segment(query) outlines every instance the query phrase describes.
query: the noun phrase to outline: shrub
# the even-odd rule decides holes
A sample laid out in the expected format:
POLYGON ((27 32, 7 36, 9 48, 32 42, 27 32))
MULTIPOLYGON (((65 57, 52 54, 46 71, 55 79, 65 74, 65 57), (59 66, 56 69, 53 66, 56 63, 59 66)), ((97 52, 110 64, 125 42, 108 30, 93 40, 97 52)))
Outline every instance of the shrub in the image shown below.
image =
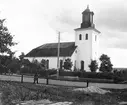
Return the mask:
POLYGON ((59 74, 61 76, 76 76, 76 72, 68 71, 60 71, 59 74))
POLYGON ((113 79, 113 73, 102 73, 88 72, 82 72, 80 77, 83 78, 92 78, 105 79, 113 79))
POLYGON ((114 73, 114 78, 113 78, 115 83, 122 82, 122 81, 126 81, 127 79, 127 71, 125 70, 126 71, 122 70, 118 71, 119 70, 115 70, 114 73))
POLYGON ((27 73, 31 73, 29 68, 28 67, 24 67, 20 69, 20 73, 24 73, 23 74, 27 73))
POLYGON ((5 73, 7 73, 7 68, 4 66, 0 64, 0 74, 5 73))
POLYGON ((103 73, 89 72, 72 72, 68 71, 70 72, 64 71, 60 71, 60 76, 77 76, 81 78, 92 78, 105 79, 113 79, 113 75, 115 74, 112 73, 107 73, 109 72, 103 73))
POLYGON ((98 65, 96 60, 91 60, 91 62, 89 66, 89 67, 91 71, 92 72, 96 72, 98 68, 98 65))
POLYGON ((50 75, 56 74, 57 72, 57 70, 41 70, 37 73, 41 76, 39 77, 46 77, 50 75))
POLYGON ((116 75, 115 77, 114 75, 113 81, 114 79, 114 83, 118 83, 124 81, 124 78, 120 77, 116 75))
POLYGON ((72 64, 71 59, 67 58, 69 59, 65 59, 64 66, 63 64, 64 69, 71 70, 72 64))

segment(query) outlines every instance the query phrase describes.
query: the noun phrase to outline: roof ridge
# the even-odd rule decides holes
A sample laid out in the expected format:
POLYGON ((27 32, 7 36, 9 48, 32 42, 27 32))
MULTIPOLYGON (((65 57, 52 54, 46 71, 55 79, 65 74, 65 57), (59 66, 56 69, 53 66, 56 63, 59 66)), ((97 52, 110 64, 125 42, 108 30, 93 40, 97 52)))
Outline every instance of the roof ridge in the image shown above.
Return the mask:
MULTIPOLYGON (((53 42, 55 43, 44 43, 47 44, 57 44, 58 42, 53 42)), ((60 42, 61 43, 75 43, 73 42, 60 42)), ((43 45, 44 45, 44 44, 43 43, 43 45)))

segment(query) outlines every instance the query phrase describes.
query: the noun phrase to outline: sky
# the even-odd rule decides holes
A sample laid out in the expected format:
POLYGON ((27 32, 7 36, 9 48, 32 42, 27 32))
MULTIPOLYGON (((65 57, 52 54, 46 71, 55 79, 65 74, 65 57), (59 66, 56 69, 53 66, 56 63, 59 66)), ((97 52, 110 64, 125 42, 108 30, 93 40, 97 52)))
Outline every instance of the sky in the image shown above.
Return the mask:
POLYGON ((100 41, 100 55, 103 54, 107 54, 111 59, 112 64, 113 63, 114 67, 127 67, 127 0, 0 0, 0 17, 1 19, 5 18, 6 20, 5 24, 8 28, 10 33, 15 36, 14 37, 14 41, 18 43, 18 44, 11 49, 16 52, 16 56, 20 55, 22 51, 26 54, 34 48, 35 48, 45 43, 57 42, 58 37, 58 33, 60 30, 61 34, 61 42, 70 41, 74 41, 74 38, 75 34, 74 29, 79 28, 81 23, 82 14, 81 14, 86 8, 88 4, 90 9, 90 10, 94 12, 94 22, 96 29, 97 29, 101 32, 100 41))

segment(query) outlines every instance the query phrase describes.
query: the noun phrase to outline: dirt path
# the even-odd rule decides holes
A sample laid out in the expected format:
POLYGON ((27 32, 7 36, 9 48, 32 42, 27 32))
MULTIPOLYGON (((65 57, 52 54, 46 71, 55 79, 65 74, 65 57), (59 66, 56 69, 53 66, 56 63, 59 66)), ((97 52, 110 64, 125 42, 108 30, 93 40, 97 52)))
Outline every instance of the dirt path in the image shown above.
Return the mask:
MULTIPOLYGON (((87 86, 86 82, 75 82, 67 81, 53 80, 50 79, 49 82, 49 84, 56 85, 72 86, 79 87, 86 87, 87 86)), ((101 88, 106 88, 119 89, 123 89, 127 88, 127 84, 118 84, 104 83, 89 83, 89 86, 97 86, 101 88)), ((0 75, 0 80, 4 80, 15 81, 21 81, 21 77, 19 76, 15 76, 11 75, 11 76, 4 75, 0 75)), ((33 81, 33 77, 24 76, 24 80, 23 78, 24 82, 28 82, 32 83, 33 81)), ((39 83, 47 84, 46 83, 46 79, 39 79, 39 83)))

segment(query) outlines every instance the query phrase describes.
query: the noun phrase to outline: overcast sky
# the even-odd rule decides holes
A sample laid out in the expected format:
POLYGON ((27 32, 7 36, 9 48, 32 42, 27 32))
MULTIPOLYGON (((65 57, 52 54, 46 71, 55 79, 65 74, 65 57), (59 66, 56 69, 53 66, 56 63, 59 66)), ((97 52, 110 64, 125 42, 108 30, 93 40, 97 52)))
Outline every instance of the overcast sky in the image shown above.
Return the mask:
POLYGON ((111 57, 111 60, 115 68, 116 67, 127 67, 127 0, 0 0, 0 18, 6 18, 6 24, 9 30, 12 34, 13 35, 15 35, 14 40, 14 41, 18 42, 18 46, 17 44, 13 49, 13 51, 17 51, 16 55, 18 55, 22 52, 27 53, 34 48, 41 45, 45 43, 56 42, 57 42, 58 31, 62 32, 61 35, 61 41, 74 41, 74 29, 80 27, 81 19, 82 18, 81 13, 85 10, 87 5, 89 4, 89 6, 90 10, 94 12, 94 22, 97 29, 102 32, 101 33, 100 50, 100 56, 102 53, 106 54, 111 57))

